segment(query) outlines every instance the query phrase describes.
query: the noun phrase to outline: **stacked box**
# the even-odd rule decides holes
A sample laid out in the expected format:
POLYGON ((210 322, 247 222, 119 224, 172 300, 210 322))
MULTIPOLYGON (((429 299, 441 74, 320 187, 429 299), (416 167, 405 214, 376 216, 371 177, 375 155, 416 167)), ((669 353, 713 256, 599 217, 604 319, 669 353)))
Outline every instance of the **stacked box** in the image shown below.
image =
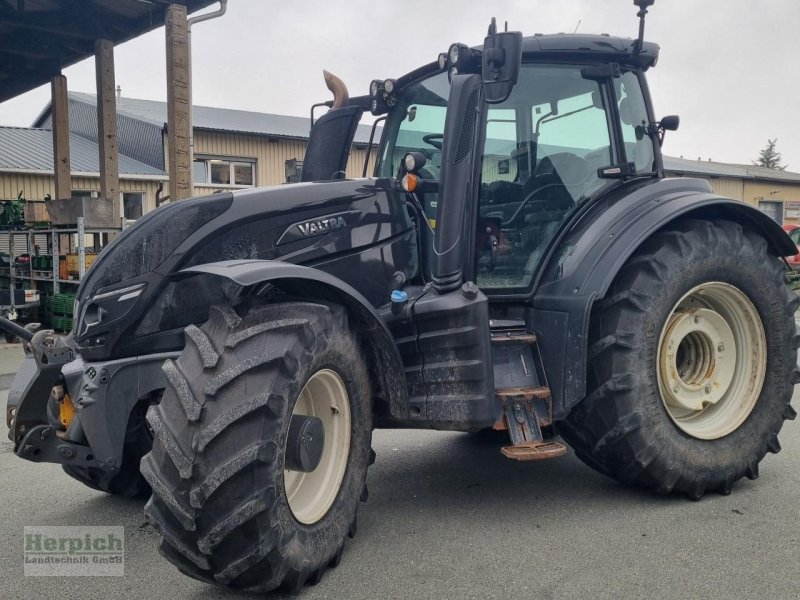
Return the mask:
POLYGON ((75 296, 74 294, 53 294, 50 298, 49 304, 52 316, 51 320, 52 326, 55 331, 68 332, 72 330, 73 322, 73 315, 75 296))
POLYGON ((27 201, 24 206, 24 219, 27 224, 34 227, 46 227, 50 225, 50 220, 47 208, 44 201, 27 201))

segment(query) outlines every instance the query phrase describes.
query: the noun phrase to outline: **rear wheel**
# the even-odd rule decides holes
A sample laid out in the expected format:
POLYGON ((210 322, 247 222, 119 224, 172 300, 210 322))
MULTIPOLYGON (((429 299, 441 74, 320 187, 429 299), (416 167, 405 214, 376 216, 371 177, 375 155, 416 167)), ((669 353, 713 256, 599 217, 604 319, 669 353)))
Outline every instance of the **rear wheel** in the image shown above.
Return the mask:
POLYGON ((784 421, 797 415, 790 405, 794 383, 800 379, 796 363, 797 336, 793 313, 800 301, 784 284, 785 267, 767 252, 765 240, 732 222, 685 220, 651 237, 620 271, 606 297, 596 305, 590 325, 588 395, 558 428, 582 460, 597 470, 616 479, 664 493, 681 492, 696 499, 708 491, 730 492, 734 482, 745 476, 756 479, 760 462, 768 452, 779 452, 778 434, 784 421))
POLYGON ((306 581, 317 582, 327 567, 338 564, 347 535, 355 535, 357 504, 366 498, 365 478, 369 461, 372 419, 368 373, 355 336, 348 329, 346 312, 339 306, 305 303, 284 303, 250 309, 242 318, 229 307, 212 307, 210 319, 202 328, 191 326, 186 330, 187 346, 177 361, 164 364, 168 385, 160 405, 151 409, 147 416, 155 435, 153 451, 142 460, 142 472, 154 489, 144 512, 162 536, 161 549, 164 556, 190 577, 251 591, 264 592, 281 586, 298 590, 306 581))

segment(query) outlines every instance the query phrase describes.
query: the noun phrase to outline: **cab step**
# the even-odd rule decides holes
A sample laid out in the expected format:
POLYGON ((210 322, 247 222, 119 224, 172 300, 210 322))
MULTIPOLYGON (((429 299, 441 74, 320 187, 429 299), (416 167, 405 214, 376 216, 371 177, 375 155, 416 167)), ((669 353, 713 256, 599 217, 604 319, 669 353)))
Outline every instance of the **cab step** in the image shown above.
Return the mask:
POLYGON ((512 444, 501 448, 501 453, 508 458, 520 461, 533 461, 559 457, 566 454, 566 447, 561 443, 544 439, 542 428, 550 425, 552 421, 550 406, 550 389, 543 386, 538 387, 501 389, 496 391, 496 397, 503 407, 503 424, 508 431, 512 444))
POLYGON ((520 461, 535 461, 561 457, 565 455, 567 451, 566 447, 562 443, 551 441, 534 443, 502 447, 501 452, 504 456, 510 459, 520 461))
POLYGON ((566 454, 566 447, 561 443, 544 438, 543 429, 552 425, 552 412, 551 393, 546 381, 536 335, 523 329, 494 330, 491 335, 494 358, 495 383, 498 387, 495 392, 496 399, 502 410, 502 416, 495 425, 495 429, 508 431, 511 444, 500 449, 506 458, 521 461, 533 461, 559 457, 566 454))

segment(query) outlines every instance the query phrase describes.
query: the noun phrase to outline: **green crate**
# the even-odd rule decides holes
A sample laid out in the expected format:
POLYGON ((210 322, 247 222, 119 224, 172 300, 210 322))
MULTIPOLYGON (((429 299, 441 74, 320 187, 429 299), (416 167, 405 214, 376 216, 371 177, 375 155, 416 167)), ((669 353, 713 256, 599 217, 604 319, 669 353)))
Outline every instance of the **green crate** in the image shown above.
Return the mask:
POLYGON ((71 317, 73 314, 75 295, 73 294, 54 294, 51 299, 51 311, 55 314, 71 317))

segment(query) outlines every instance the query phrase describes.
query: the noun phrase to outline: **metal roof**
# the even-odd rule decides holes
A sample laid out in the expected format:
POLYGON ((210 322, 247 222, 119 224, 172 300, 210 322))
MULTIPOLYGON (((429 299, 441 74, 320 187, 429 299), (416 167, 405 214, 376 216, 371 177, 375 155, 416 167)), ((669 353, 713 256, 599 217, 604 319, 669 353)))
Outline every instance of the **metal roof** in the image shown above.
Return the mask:
POLYGON ((0 103, 48 82, 51 77, 60 73, 62 69, 94 55, 94 44, 97 39, 107 39, 117 45, 163 25, 167 6, 171 3, 184 5, 192 12, 213 4, 215 0, 0 0, 0 103))
MULTIPOLYGON (((52 133, 51 129, 11 127, 0 126, 0 171, 42 172, 53 173, 53 148, 52 133)), ((73 133, 70 137, 70 165, 72 173, 83 174, 99 174, 99 147, 96 143, 73 133)), ((119 154, 119 170, 121 178, 127 175, 167 178, 165 172, 126 156, 119 154)))
POLYGON ((751 165, 745 165, 696 160, 664 156, 664 166, 666 171, 677 174, 695 174, 713 177, 728 177, 753 180, 768 180, 787 183, 800 183, 800 173, 791 172, 751 165))
MULTIPOLYGON (((154 123, 118 112, 116 121, 118 130, 117 144, 119 153, 158 169, 165 169, 164 150, 164 123, 154 123)), ((71 96, 69 100, 69 129, 71 133, 76 134, 90 141, 98 143, 98 120, 96 105, 71 96)), ((34 127, 48 129, 52 128, 52 113, 49 105, 36 121, 34 127)))
MULTIPOLYGON (((192 118, 195 128, 208 130, 255 134, 287 138, 307 140, 309 136, 310 126, 309 118, 231 109, 200 106, 194 105, 192 118)), ((116 97, 117 110, 118 114, 163 127, 167 121, 167 102, 122 97, 116 97)), ((70 100, 83 102, 96 107, 96 95, 79 92, 69 92, 70 100)), ((369 125, 359 125, 354 139, 355 143, 368 144, 371 128, 369 125)), ((40 125, 46 118, 49 111, 49 106, 37 119, 33 126, 40 125)))

